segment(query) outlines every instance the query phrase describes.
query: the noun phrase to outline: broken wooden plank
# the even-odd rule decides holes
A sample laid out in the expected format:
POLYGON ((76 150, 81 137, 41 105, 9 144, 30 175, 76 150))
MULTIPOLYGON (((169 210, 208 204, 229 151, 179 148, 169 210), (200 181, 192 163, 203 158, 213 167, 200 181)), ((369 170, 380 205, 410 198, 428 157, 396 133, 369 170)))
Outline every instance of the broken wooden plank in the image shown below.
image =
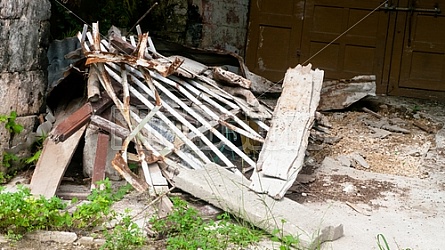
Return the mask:
POLYGON ((142 180, 129 169, 127 164, 125 160, 123 159, 122 155, 119 151, 115 156, 115 157, 112 161, 112 165, 130 185, 131 185, 139 192, 144 192, 149 188, 148 184, 144 181, 142 180))
POLYGON ((98 134, 97 141, 95 158, 91 183, 91 189, 97 188, 96 187, 97 181, 101 181, 105 179, 105 172, 108 149, 109 140, 110 136, 107 134, 99 132, 98 134))
POLYGON ((276 199, 281 199, 284 195, 286 191, 294 182, 298 173, 302 167, 310 133, 310 129, 315 117, 316 108, 318 105, 324 72, 320 70, 311 70, 311 64, 304 67, 300 65, 287 71, 283 85, 283 91, 274 110, 272 125, 266 137, 266 140, 260 153, 257 165, 252 176, 252 183, 250 187, 254 191, 262 193, 267 193, 276 199))
POLYGON ((327 81, 323 83, 323 87, 321 91, 321 97, 320 102, 318 108, 319 111, 338 110, 343 109, 348 107, 352 104, 358 101, 367 96, 376 96, 376 79, 374 75, 370 75, 368 76, 357 76, 349 80, 335 81, 327 81))
POLYGON ((93 112, 93 109, 90 103, 86 103, 80 108, 56 126, 51 133, 50 138, 56 142, 56 143, 65 141, 67 139, 74 133, 87 123, 93 112))
POLYGON ((239 75, 229 71, 225 70, 220 67, 214 67, 212 73, 213 73, 213 77, 214 79, 219 81, 225 85, 237 87, 241 87, 245 89, 250 89, 251 85, 251 81, 239 75))
POLYGON ((197 75, 201 74, 209 68, 205 65, 191 59, 184 57, 174 55, 176 56, 171 56, 167 58, 168 60, 172 62, 173 61, 177 58, 183 62, 179 68, 177 70, 179 74, 185 77, 189 78, 193 78, 197 75))
POLYGON ((82 136, 87 126, 85 125, 72 134, 69 138, 62 142, 57 143, 49 138, 46 139, 44 143, 42 152, 33 174, 30 185, 31 193, 35 195, 42 195, 47 198, 50 198, 54 196, 64 174, 82 136))
POLYGON ((87 82, 87 92, 88 101, 93 102, 97 102, 100 98, 100 89, 99 87, 100 85, 97 73, 95 68, 93 67, 91 68, 90 69, 89 74, 87 82))
POLYGON ((332 222, 331 218, 326 218, 325 214, 312 211, 300 204, 287 198, 277 201, 266 195, 260 195, 252 193, 247 187, 250 183, 246 178, 236 175, 225 169, 215 164, 211 163, 206 165, 205 169, 195 170, 191 170, 181 169, 177 175, 173 178, 174 185, 178 188, 212 204, 270 233, 282 238, 288 236, 298 237, 300 241, 299 247, 306 249, 317 249, 322 242, 335 240, 343 236, 343 227, 341 224, 332 222), (277 231, 281 233, 276 234, 277 231))

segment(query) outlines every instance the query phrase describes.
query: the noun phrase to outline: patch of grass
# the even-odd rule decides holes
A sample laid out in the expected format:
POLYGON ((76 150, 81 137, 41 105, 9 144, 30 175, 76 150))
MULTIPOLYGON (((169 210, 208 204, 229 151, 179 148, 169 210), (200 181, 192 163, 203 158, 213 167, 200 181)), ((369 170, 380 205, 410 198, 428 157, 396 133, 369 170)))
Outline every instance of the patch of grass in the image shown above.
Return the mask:
POLYGON ((188 206, 188 203, 178 198, 173 198, 172 201, 174 206, 172 211, 166 218, 160 219, 154 217, 149 220, 153 228, 158 234, 158 238, 162 239, 165 238, 167 243, 167 249, 226 249, 232 246, 241 247, 245 247, 260 240, 260 238, 263 233, 257 229, 245 227, 238 224, 234 223, 230 215, 226 213, 218 217, 218 221, 204 221, 199 215, 197 210, 188 206))

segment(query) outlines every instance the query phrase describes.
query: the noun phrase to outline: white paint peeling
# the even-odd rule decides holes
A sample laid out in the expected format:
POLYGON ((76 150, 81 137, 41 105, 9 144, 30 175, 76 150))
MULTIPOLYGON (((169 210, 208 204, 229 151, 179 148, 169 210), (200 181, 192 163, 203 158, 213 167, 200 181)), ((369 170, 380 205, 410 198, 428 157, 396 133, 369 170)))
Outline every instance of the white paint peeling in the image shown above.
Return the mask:
POLYGON ((259 69, 263 71, 267 70, 266 69, 266 67, 265 67, 263 59, 260 57, 259 57, 257 62, 258 64, 259 69))
POLYGON ((258 45, 258 49, 263 47, 263 46, 264 36, 263 38, 264 27, 262 26, 260 26, 259 41, 258 45))

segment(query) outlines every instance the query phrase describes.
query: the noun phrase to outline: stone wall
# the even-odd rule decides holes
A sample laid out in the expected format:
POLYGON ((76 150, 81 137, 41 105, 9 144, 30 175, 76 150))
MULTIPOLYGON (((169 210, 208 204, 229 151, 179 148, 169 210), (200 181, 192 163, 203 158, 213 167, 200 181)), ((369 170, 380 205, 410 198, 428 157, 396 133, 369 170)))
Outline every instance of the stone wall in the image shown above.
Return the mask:
MULTIPOLYGON (((8 114, 12 111, 16 111, 18 115, 16 122, 26 127, 23 132, 13 138, 3 125, 0 126, 0 160, 5 149, 8 149, 25 141, 27 136, 33 129, 36 123, 37 114, 40 112, 44 103, 44 95, 47 83, 46 66, 47 68, 46 50, 48 46, 50 9, 51 8, 49 0, 0 0, 0 98, 1 102, 0 109, 0 115, 8 114)), ((5 170, 0 168, 0 172, 5 170)))
POLYGON ((249 0, 171 0, 169 1, 158 1, 159 5, 155 7, 148 17, 144 28, 149 29, 152 35, 193 47, 217 49, 222 49, 237 53, 242 56, 244 56, 248 22, 249 0))

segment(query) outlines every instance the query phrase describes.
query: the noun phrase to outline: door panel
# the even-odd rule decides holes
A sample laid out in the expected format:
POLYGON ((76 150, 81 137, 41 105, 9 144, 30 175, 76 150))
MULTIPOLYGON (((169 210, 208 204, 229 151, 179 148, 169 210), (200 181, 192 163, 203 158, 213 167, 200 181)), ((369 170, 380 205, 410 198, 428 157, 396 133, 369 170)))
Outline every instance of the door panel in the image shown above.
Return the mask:
POLYGON ((445 14, 445 1, 433 0, 389 0, 387 8, 382 8, 367 16, 371 11, 382 4, 383 0, 370 0, 366 1, 350 0, 284 0, 280 1, 268 0, 252 0, 246 54, 246 65, 254 72, 274 81, 282 79, 287 68, 300 64, 312 63, 314 67, 325 70, 325 79, 348 79, 358 75, 373 74, 377 76, 377 93, 429 98, 445 98, 445 14), (435 13, 434 8, 443 9, 441 13, 435 13), (354 28, 345 33, 350 27, 354 28))
POLYGON ((305 20, 303 32, 302 53, 302 62, 312 63, 316 67, 325 70, 325 78, 330 79, 347 79, 360 74, 376 74, 379 81, 382 77, 384 58, 384 49, 386 44, 386 40, 388 21, 388 15, 378 12, 374 13, 362 21, 343 36, 340 35, 354 25, 373 10, 375 8, 380 5, 380 1, 361 1, 347 0, 341 1, 319 0, 308 0, 306 4, 305 20), (330 44, 327 48, 320 52, 321 48, 330 44))
MULTIPOLYGON (((390 93, 407 95, 418 90, 429 91, 445 91, 445 32, 442 30, 445 25, 445 15, 426 11, 422 13, 421 9, 428 10, 432 10, 436 7, 445 7, 439 5, 438 1, 412 0, 407 2, 407 8, 412 8, 412 12, 409 11, 402 15, 402 20, 406 23, 404 31, 398 35, 403 37, 403 41, 402 54, 400 62, 394 61, 393 64, 400 63, 400 73, 398 81, 392 84, 397 86, 390 93)), ((391 71, 391 74, 397 74, 398 72, 391 71)), ((435 94, 432 92, 427 95, 435 94)))
POLYGON ((284 77, 284 73, 290 66, 296 66, 298 60, 304 11, 304 7, 305 1, 285 0, 280 0, 278 5, 276 0, 252 0, 251 5, 248 38, 246 52, 246 63, 250 70, 273 81, 278 81, 284 77))

